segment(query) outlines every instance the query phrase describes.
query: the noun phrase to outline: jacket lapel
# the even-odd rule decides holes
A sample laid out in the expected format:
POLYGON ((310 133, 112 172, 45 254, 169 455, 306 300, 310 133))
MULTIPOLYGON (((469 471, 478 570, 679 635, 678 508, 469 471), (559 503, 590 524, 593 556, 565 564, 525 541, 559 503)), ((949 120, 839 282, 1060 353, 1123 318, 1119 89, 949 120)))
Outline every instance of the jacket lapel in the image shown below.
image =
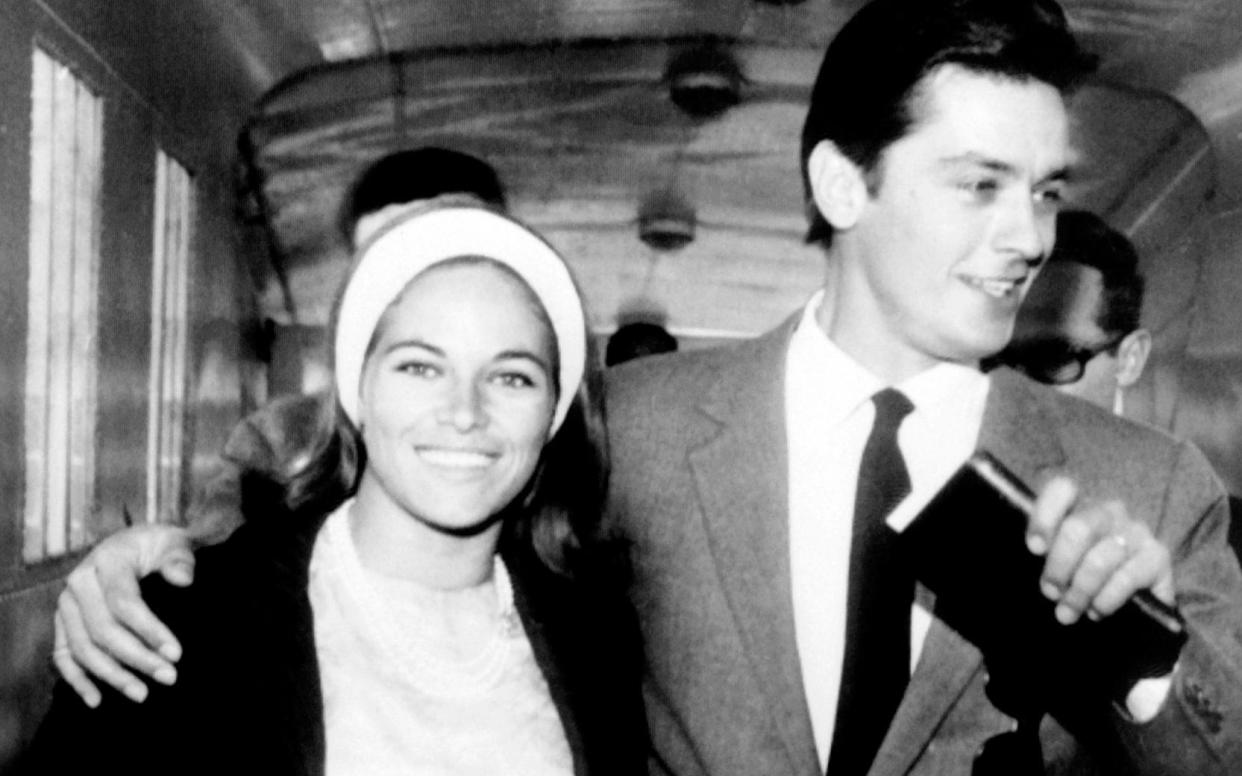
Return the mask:
POLYGON ((982 655, 975 647, 938 619, 934 619, 924 642, 922 653, 906 693, 869 772, 869 776, 894 776, 907 773, 927 745, 941 721, 965 690, 971 680, 982 668, 982 655))
POLYGON ((796 322, 796 317, 774 331, 740 347, 699 407, 718 424, 718 433, 689 455, 716 570, 754 673, 794 766, 790 773, 817 772, 818 768, 796 649, 789 573, 787 466, 783 385, 788 341, 796 322), (746 471, 739 471, 739 462, 746 462, 746 471))
POLYGON ((1066 456, 1056 431, 1061 426, 1038 386, 1009 369, 1001 369, 991 374, 991 385, 977 449, 989 451, 1035 490, 1052 473, 1066 463, 1066 456))
MULTIPOLYGON (((248 520, 225 545, 233 569, 224 582, 222 631, 207 636, 211 648, 231 658, 222 664, 228 674, 216 677, 223 687, 240 689, 244 708, 235 723, 240 726, 242 746, 255 769, 262 771, 275 762, 285 764, 280 772, 302 776, 322 776, 326 757, 322 691, 312 612, 307 588, 309 563, 316 537, 326 515, 310 515, 273 508, 270 512, 248 515, 248 520)), ((227 700, 238 702, 231 694, 227 700)))
MULTIPOLYGON (((979 650, 938 619, 934 619, 909 686, 869 776, 894 776, 907 773, 929 742, 938 726, 983 666, 979 650)), ((1008 369, 992 373, 977 449, 989 451, 1034 489, 1054 470, 1065 463, 1065 455, 1054 430, 1058 427, 1046 404, 1027 380, 1008 369)))
POLYGON ((534 562, 515 549, 505 548, 504 559, 510 571, 515 597, 515 607, 555 706, 574 760, 574 773, 589 773, 586 744, 580 724, 591 710, 588 703, 601 700, 585 691, 581 678, 567 668, 573 650, 587 650, 588 645, 575 639, 582 626, 580 622, 568 628, 559 627, 565 623, 556 621, 557 616, 573 619, 578 613, 547 583, 537 585, 533 578, 537 572, 534 562))

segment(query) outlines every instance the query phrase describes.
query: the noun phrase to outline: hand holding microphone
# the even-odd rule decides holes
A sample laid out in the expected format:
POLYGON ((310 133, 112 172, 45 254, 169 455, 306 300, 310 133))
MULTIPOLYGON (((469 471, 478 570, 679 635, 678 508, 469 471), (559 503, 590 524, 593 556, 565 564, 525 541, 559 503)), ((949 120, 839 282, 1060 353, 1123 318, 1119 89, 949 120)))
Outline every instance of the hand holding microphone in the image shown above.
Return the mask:
POLYGON ((901 534, 917 577, 937 595, 937 614, 987 652, 1002 653, 1007 664, 1028 664, 1050 655, 1065 664, 1074 663, 1081 675, 1101 684, 1110 695, 1124 694, 1139 679, 1170 674, 1186 639, 1184 624, 1176 609, 1170 553, 1143 523, 1131 519, 1120 502, 1079 503, 1077 488, 1066 478, 1053 478, 1037 496, 996 458, 983 451, 968 460, 901 534))

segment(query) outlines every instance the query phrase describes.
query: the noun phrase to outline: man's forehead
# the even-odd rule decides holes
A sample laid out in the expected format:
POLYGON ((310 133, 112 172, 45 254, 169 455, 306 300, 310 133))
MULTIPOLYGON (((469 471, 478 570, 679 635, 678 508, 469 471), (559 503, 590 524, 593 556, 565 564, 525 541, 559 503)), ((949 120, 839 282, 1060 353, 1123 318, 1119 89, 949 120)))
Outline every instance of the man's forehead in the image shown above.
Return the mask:
POLYGON ((912 120, 906 138, 933 133, 947 141, 938 155, 938 161, 947 166, 967 166, 988 169, 998 173, 1019 172, 1026 167, 1033 157, 1039 169, 1031 171, 1039 178, 1069 176, 1076 156, 1069 143, 1069 119, 1064 99, 1057 89, 1039 80, 971 69, 950 63, 939 66, 923 76, 911 94, 910 107, 912 120))

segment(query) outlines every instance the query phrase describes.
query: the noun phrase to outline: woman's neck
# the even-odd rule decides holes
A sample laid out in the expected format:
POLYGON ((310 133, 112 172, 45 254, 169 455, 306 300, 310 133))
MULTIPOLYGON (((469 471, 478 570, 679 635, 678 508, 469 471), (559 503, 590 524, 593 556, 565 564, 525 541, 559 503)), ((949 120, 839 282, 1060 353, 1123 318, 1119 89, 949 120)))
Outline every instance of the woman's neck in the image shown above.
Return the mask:
POLYGON ((376 573, 413 581, 432 589, 453 590, 476 586, 490 580, 501 527, 499 522, 472 536, 456 536, 439 531, 406 512, 375 484, 364 477, 352 506, 350 515, 351 533, 362 566, 376 573))

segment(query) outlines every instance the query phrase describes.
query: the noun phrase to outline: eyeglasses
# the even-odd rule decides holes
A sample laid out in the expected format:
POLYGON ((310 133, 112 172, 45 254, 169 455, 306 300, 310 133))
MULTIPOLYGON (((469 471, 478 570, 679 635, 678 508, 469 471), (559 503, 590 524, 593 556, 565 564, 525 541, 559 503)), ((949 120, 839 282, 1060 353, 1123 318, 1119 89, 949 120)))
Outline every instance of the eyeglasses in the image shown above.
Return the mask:
POLYGON ((1042 339, 1012 344, 996 357, 996 361, 1009 366, 1039 382, 1054 385, 1069 385, 1083 378, 1088 363, 1102 353, 1116 347, 1125 338, 1123 334, 1103 343, 1092 346, 1086 346, 1058 338, 1042 339))

